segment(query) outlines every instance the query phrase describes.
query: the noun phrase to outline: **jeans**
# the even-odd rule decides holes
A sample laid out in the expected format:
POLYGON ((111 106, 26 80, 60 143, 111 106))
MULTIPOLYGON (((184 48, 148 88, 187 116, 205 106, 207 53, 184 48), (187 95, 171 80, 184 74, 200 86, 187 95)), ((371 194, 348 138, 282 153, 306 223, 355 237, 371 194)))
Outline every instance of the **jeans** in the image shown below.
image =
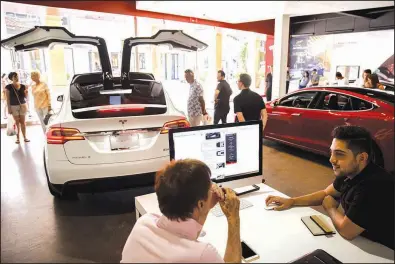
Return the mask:
POLYGON ((42 128, 45 134, 46 130, 46 126, 44 122, 45 117, 48 113, 48 107, 45 108, 37 109, 36 108, 37 115, 40 121, 42 128))

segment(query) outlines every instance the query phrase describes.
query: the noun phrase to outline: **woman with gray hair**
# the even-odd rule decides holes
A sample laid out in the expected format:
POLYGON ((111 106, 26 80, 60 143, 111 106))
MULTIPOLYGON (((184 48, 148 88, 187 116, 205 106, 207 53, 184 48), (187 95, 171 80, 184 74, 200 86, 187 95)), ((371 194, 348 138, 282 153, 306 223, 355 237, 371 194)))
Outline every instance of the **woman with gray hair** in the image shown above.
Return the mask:
POLYGON ((31 74, 31 78, 32 80, 35 84, 32 85, 32 92, 34 99, 34 104, 37 115, 39 119, 44 132, 44 134, 46 130, 46 126, 44 122, 45 117, 51 109, 51 98, 50 94, 49 89, 46 83, 41 81, 40 78, 40 73, 37 71, 33 71, 31 74))

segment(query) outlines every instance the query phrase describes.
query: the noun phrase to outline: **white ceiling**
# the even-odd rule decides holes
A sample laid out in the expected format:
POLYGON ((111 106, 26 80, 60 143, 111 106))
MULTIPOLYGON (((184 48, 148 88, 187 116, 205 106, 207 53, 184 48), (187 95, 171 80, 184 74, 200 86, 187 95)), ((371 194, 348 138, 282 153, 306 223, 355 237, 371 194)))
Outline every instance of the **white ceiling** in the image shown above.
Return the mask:
POLYGON ((137 9, 141 10, 171 14, 203 19, 215 20, 216 21, 232 23, 239 23, 263 20, 273 19, 280 15, 285 14, 292 16, 299 16, 346 11, 383 7, 394 6, 394 1, 225 1, 136 1, 136 5, 137 9))

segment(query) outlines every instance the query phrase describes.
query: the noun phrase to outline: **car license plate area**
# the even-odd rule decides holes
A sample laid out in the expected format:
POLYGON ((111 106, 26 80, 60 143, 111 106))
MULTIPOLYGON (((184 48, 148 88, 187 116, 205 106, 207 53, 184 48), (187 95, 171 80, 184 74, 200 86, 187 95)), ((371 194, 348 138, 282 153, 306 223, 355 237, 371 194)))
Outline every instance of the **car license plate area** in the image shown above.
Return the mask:
POLYGON ((122 133, 118 135, 111 135, 110 138, 110 143, 111 149, 112 151, 121 150, 126 150, 135 149, 140 147, 139 138, 139 134, 137 133, 122 133))

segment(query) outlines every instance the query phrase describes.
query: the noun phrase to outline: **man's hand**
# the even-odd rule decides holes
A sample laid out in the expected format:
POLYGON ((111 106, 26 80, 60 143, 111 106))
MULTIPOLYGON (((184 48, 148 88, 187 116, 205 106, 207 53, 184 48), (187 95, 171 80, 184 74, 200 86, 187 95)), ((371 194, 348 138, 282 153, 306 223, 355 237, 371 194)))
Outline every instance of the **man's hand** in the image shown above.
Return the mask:
POLYGON ((210 208, 212 208, 219 202, 223 202, 225 199, 225 195, 222 189, 217 185, 213 183, 212 182, 211 190, 212 194, 212 198, 210 208))
POLYGON ((337 209, 337 208, 339 205, 339 203, 331 196, 329 195, 325 197, 322 203, 322 205, 326 211, 327 211, 332 208, 337 209))
POLYGON ((224 201, 219 201, 222 210, 225 216, 229 219, 238 219, 239 217, 239 212, 240 202, 234 191, 228 188, 224 188, 225 196, 225 197, 224 201))
POLYGON ((280 197, 278 196, 268 196, 266 200, 266 204, 268 207, 268 205, 273 203, 279 206, 273 208, 273 210, 278 211, 280 211, 288 209, 291 207, 292 207, 293 203, 294 203, 292 199, 280 197))

